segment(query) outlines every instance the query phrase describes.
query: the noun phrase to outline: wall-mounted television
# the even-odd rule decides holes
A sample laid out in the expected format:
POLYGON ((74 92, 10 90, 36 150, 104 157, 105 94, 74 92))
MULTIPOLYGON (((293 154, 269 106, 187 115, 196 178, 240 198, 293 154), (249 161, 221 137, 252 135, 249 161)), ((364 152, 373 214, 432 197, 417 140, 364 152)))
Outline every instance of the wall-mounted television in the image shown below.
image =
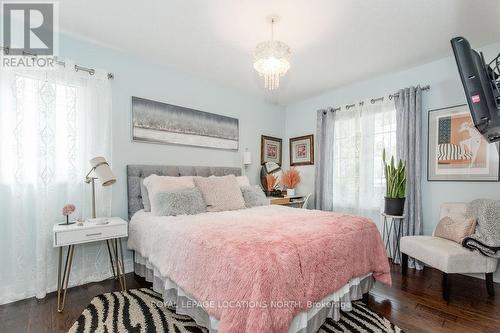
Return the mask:
POLYGON ((471 114, 475 126, 482 135, 490 142, 500 141, 500 54, 489 63, 485 62, 483 54, 472 49, 468 41, 462 37, 456 37, 451 40, 451 43, 471 114))

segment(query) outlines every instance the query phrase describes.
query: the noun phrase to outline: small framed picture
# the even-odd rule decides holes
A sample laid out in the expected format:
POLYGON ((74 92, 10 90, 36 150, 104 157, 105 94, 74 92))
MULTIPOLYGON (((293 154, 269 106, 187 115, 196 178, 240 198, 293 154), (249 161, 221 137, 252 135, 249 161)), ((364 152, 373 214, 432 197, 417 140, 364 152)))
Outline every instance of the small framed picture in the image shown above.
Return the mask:
POLYGON ((314 137, 311 133, 311 135, 302 136, 300 137, 290 138, 290 144, 289 148, 290 154, 290 166, 309 165, 314 165, 314 137))
POLYGON ((490 181, 495 182, 499 180, 499 159, 498 144, 489 143, 475 128, 467 104, 429 111, 428 123, 428 181, 490 181))
POLYGON ((272 162, 276 163, 281 166, 282 162, 282 139, 268 136, 261 135, 261 164, 268 162, 272 162))

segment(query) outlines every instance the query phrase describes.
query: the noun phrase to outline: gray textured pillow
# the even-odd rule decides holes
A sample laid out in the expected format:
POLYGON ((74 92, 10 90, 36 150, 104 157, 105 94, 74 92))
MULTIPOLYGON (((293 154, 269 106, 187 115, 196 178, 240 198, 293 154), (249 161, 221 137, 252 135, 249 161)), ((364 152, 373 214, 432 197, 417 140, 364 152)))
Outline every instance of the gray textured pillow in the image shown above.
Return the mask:
POLYGON ((259 206, 269 205, 270 203, 268 198, 267 198, 262 190, 259 186, 255 185, 256 186, 244 186, 240 187, 245 202, 245 206, 248 208, 259 206))
POLYGON ((140 180, 140 186, 142 201, 145 213, 146 212, 150 212, 151 210, 151 206, 148 192, 146 187, 143 182, 144 180, 142 177, 140 180))
POLYGON ((206 206, 201 193, 196 187, 191 189, 187 189, 171 191, 162 191, 156 194, 154 198, 154 202, 152 206, 152 214, 159 216, 193 215, 206 212, 206 206))

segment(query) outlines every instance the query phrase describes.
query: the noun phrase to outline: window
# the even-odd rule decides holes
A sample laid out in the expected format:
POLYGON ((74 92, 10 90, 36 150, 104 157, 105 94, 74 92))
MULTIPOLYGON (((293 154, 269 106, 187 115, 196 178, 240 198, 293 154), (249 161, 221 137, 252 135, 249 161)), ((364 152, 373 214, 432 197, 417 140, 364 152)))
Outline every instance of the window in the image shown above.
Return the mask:
MULTIPOLYGON (((0 71, 0 202, 4 203, 0 210, 0 251, 6 254, 0 261, 2 272, 0 276, 0 304, 35 295, 41 297, 48 291, 53 290, 57 269, 57 253, 52 244, 51 238, 53 224, 62 221, 61 208, 67 203, 74 203, 77 208, 74 217, 89 217, 89 188, 82 180, 90 167, 89 159, 96 156, 111 157, 111 85, 104 71, 97 71, 91 76, 84 72, 75 72, 74 67, 68 61, 66 67, 58 67, 48 71, 0 71)), ((82 283, 91 279, 109 277, 105 245, 95 244, 78 250, 74 261, 80 263, 71 270, 72 281, 82 283)), ((98 186, 96 193, 100 205, 98 214, 105 216, 109 214, 111 203, 111 191, 98 186)))
POLYGON ((1 183, 10 183, 15 182, 25 185, 41 182, 46 184, 52 181, 65 182, 77 181, 79 175, 76 166, 81 162, 76 160, 74 154, 77 142, 77 87, 57 81, 50 81, 26 75, 16 75, 13 80, 12 91, 12 103, 3 116, 4 124, 8 125, 0 136, 3 147, 1 156, 3 161, 0 176, 1 183), (16 149, 7 149, 14 146, 16 149))
POLYGON ((368 216, 378 220, 378 215, 382 204, 385 191, 385 180, 382 156, 385 147, 388 156, 396 155, 396 110, 393 102, 386 98, 387 102, 374 102, 369 101, 349 108, 345 107, 335 113, 334 117, 334 155, 333 190, 334 210, 354 213, 368 216))

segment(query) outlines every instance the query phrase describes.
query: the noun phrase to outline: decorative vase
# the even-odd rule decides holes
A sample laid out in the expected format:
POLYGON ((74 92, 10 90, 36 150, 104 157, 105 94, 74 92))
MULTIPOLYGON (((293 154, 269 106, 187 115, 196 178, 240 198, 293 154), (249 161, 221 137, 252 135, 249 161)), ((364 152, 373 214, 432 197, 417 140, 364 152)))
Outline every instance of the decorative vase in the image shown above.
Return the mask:
POLYGON ((295 194, 295 189, 287 189, 287 196, 294 196, 295 194))
POLYGON ((402 216, 404 212, 405 198, 391 198, 385 197, 385 202, 384 213, 388 215, 397 216, 402 216))

